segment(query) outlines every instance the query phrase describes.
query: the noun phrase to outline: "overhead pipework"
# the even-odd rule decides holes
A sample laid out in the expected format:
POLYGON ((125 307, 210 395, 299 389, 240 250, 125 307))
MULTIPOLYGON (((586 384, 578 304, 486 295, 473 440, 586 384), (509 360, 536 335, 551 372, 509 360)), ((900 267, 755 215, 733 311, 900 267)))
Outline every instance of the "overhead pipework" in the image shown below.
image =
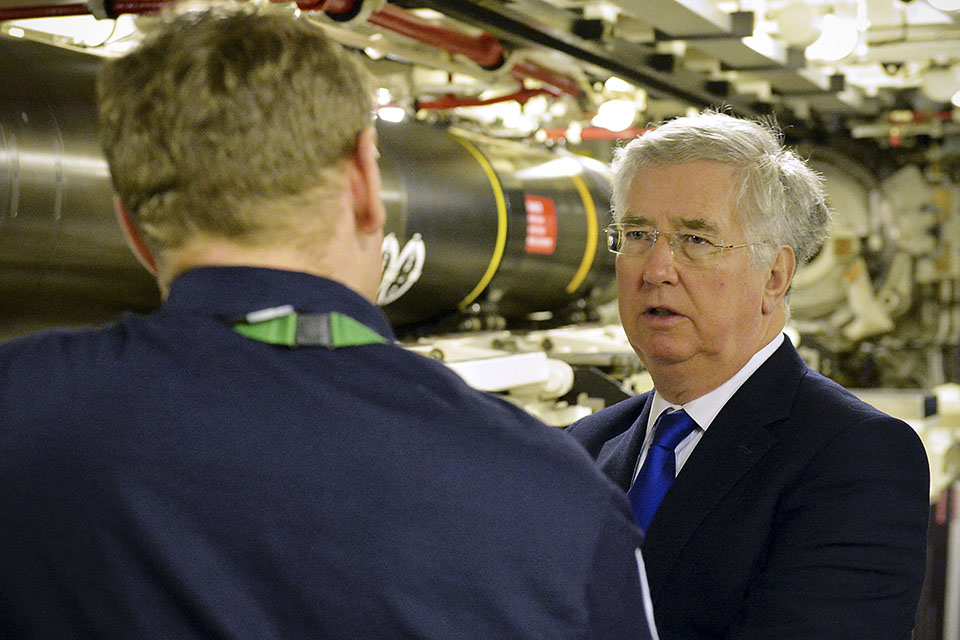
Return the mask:
MULTIPOLYGON (((455 29, 437 25, 397 6, 380 0, 300 0, 295 4, 303 11, 323 13, 338 22, 365 22, 464 57, 486 70, 497 70, 507 62, 506 50, 498 39, 485 31, 472 36, 455 29)), ((124 14, 150 15, 157 12, 173 0, 93 0, 87 3, 62 3, 7 7, 0 7, 0 21, 89 14, 99 18, 115 18, 124 14)), ((529 61, 514 61, 509 64, 509 73, 518 78, 531 78, 543 83, 552 93, 577 96, 582 91, 575 80, 529 61)), ((271 0, 279 3, 285 0, 271 0)))
MULTIPOLYGON (((905 111, 920 119, 931 113, 955 110, 950 100, 960 101, 960 9, 921 1, 908 3, 867 0, 831 0, 814 4, 793 0, 766 0, 736 4, 714 0, 584 0, 513 0, 507 3, 484 0, 302 0, 283 4, 300 9, 348 45, 410 64, 415 72, 433 68, 472 76, 477 82, 446 93, 413 83, 404 108, 415 110, 417 103, 434 104, 447 93, 464 100, 489 100, 494 90, 502 96, 540 88, 572 104, 567 123, 543 122, 522 134, 573 127, 568 143, 579 144, 578 127, 586 128, 601 106, 618 98, 602 87, 612 77, 632 84, 638 94, 635 127, 677 115, 688 109, 721 106, 741 115, 776 117, 792 139, 841 148, 876 172, 892 172, 907 163, 935 164, 960 174, 960 117, 901 127, 895 120, 905 111), (826 46, 842 40, 853 46, 841 52, 826 46)), ((150 14, 167 3, 161 0, 91 0, 86 3, 7 0, 0 9, 0 31, 15 18, 22 29, 32 16, 86 14, 106 19, 126 13, 150 14)))

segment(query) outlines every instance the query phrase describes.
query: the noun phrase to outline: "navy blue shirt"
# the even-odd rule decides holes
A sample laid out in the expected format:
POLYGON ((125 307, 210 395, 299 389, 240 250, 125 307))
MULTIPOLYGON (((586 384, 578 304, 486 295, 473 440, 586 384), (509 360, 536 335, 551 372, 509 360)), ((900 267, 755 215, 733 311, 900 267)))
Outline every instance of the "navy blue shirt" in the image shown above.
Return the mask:
POLYGON ((267 307, 291 305, 303 313, 345 313, 392 340, 391 328, 378 308, 337 282, 295 272, 239 267, 194 269, 176 278, 162 310, 146 317, 131 315, 100 331, 45 333, 0 345, 0 637, 69 639, 314 638, 648 638, 635 552, 641 541, 622 492, 609 483, 567 434, 543 425, 507 402, 471 389, 446 367, 391 343, 337 349, 273 346, 242 337, 223 320, 267 307))

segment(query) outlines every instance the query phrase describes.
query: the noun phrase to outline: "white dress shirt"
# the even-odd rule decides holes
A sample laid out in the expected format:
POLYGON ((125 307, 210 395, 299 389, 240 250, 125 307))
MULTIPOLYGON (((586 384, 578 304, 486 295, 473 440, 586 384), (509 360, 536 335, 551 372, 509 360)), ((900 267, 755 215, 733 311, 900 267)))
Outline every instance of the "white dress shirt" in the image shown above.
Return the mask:
POLYGON ((675 405, 668 402, 655 390, 653 401, 646 427, 646 436, 633 475, 635 479, 651 445, 653 438, 653 426, 661 414, 669 409, 685 411, 696 423, 699 428, 693 430, 676 448, 676 468, 678 474, 709 426, 727 402, 750 376, 777 350, 785 338, 782 331, 769 343, 757 352, 737 373, 721 385, 703 396, 681 405, 675 405))

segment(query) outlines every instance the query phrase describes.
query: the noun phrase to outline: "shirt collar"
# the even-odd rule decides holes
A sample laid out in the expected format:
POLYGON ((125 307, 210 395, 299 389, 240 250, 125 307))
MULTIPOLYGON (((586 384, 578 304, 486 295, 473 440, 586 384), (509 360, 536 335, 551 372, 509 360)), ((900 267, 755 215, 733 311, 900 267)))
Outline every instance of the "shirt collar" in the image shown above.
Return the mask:
POLYGON ((655 391, 647 426, 647 433, 658 418, 666 409, 685 410, 701 429, 705 431, 728 401, 755 371, 777 350, 784 340, 785 334, 781 332, 769 343, 757 352, 736 374, 712 391, 683 405, 675 405, 670 403, 655 391))
POLYGON ((357 292, 336 281, 302 272, 242 266, 202 267, 189 270, 177 276, 171 284, 168 297, 163 307, 164 312, 191 313, 228 318, 237 318, 254 311, 287 305, 302 313, 321 313, 338 312, 349 316, 390 340, 395 339, 391 326, 381 310, 357 292))

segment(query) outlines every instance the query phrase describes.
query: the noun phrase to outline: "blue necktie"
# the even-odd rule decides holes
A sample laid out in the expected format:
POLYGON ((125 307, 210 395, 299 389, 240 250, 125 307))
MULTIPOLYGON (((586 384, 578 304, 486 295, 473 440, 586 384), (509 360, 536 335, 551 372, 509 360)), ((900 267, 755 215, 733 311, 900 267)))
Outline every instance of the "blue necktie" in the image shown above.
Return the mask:
POLYGON ((698 426, 683 410, 672 413, 664 413, 658 419, 654 427, 654 437, 643 464, 635 480, 627 493, 631 503, 635 517, 642 529, 647 530, 660 504, 676 477, 676 446, 698 426))

